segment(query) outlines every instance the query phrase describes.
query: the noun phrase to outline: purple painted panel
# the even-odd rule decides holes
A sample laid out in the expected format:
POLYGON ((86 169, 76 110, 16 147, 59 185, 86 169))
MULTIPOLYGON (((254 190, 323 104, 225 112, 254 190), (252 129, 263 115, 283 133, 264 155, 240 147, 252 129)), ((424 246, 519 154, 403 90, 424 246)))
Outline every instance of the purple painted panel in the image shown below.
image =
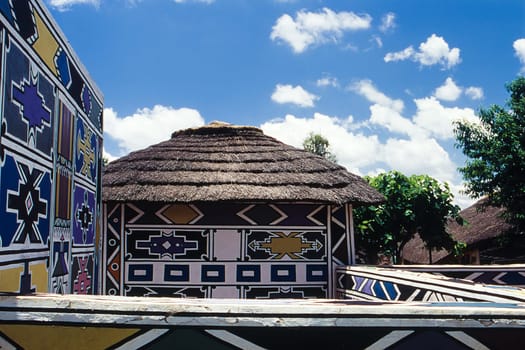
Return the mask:
POLYGON ((96 211, 95 202, 95 194, 88 190, 77 184, 74 191, 74 214, 73 237, 73 245, 91 245, 94 243, 95 209, 96 211))

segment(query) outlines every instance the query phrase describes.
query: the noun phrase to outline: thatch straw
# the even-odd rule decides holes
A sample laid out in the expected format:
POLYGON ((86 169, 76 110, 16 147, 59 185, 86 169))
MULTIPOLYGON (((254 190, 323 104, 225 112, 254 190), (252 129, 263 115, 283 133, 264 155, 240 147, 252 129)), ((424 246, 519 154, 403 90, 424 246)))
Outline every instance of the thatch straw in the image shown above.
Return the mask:
MULTIPOLYGON (((510 227, 501 216, 505 210, 501 207, 487 206, 486 204, 487 198, 482 198, 471 206, 461 211, 460 216, 466 221, 465 225, 460 225, 454 220, 450 220, 447 226, 447 230, 453 237, 457 241, 465 243, 471 248, 480 244, 498 237, 508 231, 510 227)), ((407 243, 403 250, 403 259, 413 263, 423 264, 428 262, 428 251, 425 247, 424 242, 417 236, 407 243)), ((432 252, 433 261, 438 262, 451 254, 451 253, 445 250, 441 250, 432 252)))
POLYGON ((259 128, 215 123, 204 127, 175 132, 169 140, 132 153, 108 164, 103 175, 103 201, 203 202, 220 201, 302 201, 341 204, 347 203, 364 204, 378 203, 384 200, 382 195, 372 188, 360 177, 350 173, 344 168, 321 157, 285 144, 271 137, 264 135, 259 128))

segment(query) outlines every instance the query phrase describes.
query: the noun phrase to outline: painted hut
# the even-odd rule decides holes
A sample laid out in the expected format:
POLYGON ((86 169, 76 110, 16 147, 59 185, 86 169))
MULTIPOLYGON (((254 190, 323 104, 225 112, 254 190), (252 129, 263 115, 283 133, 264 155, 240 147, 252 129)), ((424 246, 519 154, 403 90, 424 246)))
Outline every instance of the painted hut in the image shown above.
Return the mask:
POLYGON ((108 164, 103 177, 104 242, 103 253, 103 292, 109 295, 252 298, 324 298, 333 296, 333 271, 336 266, 353 262, 352 221, 352 206, 382 202, 383 197, 358 176, 350 173, 340 166, 323 158, 280 142, 254 127, 213 123, 203 127, 173 132, 171 139, 130 154, 108 164))
MULTIPOLYGON (((459 257, 454 257, 452 253, 446 250, 441 250, 432 252, 432 257, 433 263, 442 264, 461 264, 472 265, 515 262, 524 262, 525 258, 521 252, 514 252, 512 248, 500 249, 497 239, 512 227, 503 219, 504 208, 486 205, 487 198, 482 198, 471 206, 461 211, 460 215, 465 221, 465 225, 461 225, 452 219, 447 225, 447 230, 455 240, 466 244, 466 251, 459 257)), ((428 251, 425 247, 424 242, 417 236, 408 242, 403 251, 403 258, 406 263, 425 264, 429 263, 428 251)))

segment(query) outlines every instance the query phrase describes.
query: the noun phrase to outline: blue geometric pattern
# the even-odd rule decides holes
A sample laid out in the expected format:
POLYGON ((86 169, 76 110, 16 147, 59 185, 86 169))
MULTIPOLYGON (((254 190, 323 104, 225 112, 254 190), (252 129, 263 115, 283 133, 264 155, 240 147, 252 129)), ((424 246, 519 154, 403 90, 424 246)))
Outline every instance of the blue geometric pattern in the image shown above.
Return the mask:
POLYGON ((389 282, 370 278, 366 278, 361 276, 351 275, 351 280, 353 283, 349 287, 350 290, 379 299, 383 300, 394 301, 398 300, 401 294, 396 284, 389 282))
POLYGON ((17 160, 8 154, 2 168, 0 187, 1 192, 0 201, 0 216, 3 232, 0 246, 6 247, 12 244, 28 244, 46 245, 49 234, 49 221, 48 214, 51 192, 51 177, 49 173, 31 166, 27 163, 17 160))
POLYGON ((38 90, 37 81, 29 82, 25 81, 17 87, 13 82, 13 101, 19 104, 23 119, 26 120, 30 128, 41 128, 44 123, 50 124, 51 118, 51 111, 45 106, 43 96, 38 90))
POLYGON ((271 268, 271 281, 274 282, 295 282, 296 280, 296 266, 294 265, 272 265, 271 268))
POLYGON ((178 255, 185 255, 187 250, 197 250, 197 241, 186 241, 184 237, 175 235, 175 232, 170 232, 168 233, 162 233, 157 236, 151 235, 147 241, 138 240, 136 243, 136 249, 147 249, 149 254, 158 256, 160 258, 165 258, 174 259, 178 255))
POLYGON ((0 253, 2 260, 0 271, 3 279, 0 284, 4 291, 19 293, 38 292, 77 293, 96 293, 99 282, 94 274, 98 260, 93 258, 99 242, 95 242, 98 216, 101 207, 100 186, 97 176, 101 161, 100 148, 102 137, 101 119, 102 101, 83 68, 72 52, 66 40, 44 7, 42 0, 0 0, 0 22, 10 25, 0 27, 0 93, 1 126, 0 149, 0 253), (80 207, 74 210, 74 190, 78 188, 80 207), (76 145, 76 131, 80 131, 84 139, 76 145), (83 156, 76 163, 73 155, 78 153, 83 156), (83 97, 76 91, 79 86, 83 87, 83 97), (82 227, 73 234, 74 228, 82 227))
POLYGON ((129 266, 129 280, 133 282, 139 282, 152 281, 153 277, 153 265, 149 264, 138 264, 134 265, 129 266))
POLYGON ((224 282, 225 280, 225 266, 223 265, 204 265, 202 266, 201 277, 201 281, 205 283, 211 283, 224 282))
POLYGON ((261 281, 261 269, 260 265, 237 265, 237 282, 252 283, 257 283, 261 281))
POLYGON ((325 265, 307 265, 306 268, 306 280, 309 282, 327 282, 328 280, 328 275, 327 266, 325 265))
POLYGON ((189 282, 190 278, 189 276, 190 266, 188 265, 173 265, 169 264, 171 265, 165 265, 164 274, 164 280, 170 282, 189 282))

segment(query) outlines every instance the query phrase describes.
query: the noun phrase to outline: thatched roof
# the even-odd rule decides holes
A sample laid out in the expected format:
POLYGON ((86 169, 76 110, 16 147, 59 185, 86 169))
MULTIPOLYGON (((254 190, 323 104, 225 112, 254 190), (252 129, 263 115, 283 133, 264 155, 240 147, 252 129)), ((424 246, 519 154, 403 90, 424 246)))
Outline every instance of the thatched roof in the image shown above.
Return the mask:
POLYGON ((187 202, 238 201, 302 201, 341 204, 347 203, 366 204, 382 202, 384 198, 360 177, 350 173, 343 167, 311 153, 292 147, 266 135, 258 128, 246 126, 234 126, 223 123, 213 123, 203 127, 174 132, 171 139, 130 154, 108 164, 103 175, 103 201, 116 201, 187 202))
MULTIPOLYGON (((447 226, 447 230, 453 237, 457 241, 466 243, 468 247, 473 247, 485 241, 490 240, 499 236, 506 232, 510 227, 501 216, 504 211, 502 207, 486 206, 486 198, 482 198, 471 206, 461 211, 460 216, 466 221, 464 225, 460 225, 454 220, 450 220, 447 226)), ((403 259, 407 260, 413 263, 428 263, 428 251, 425 247, 424 242, 417 236, 407 243, 403 250, 403 259)), ((445 250, 432 251, 433 262, 437 262, 451 254, 445 250)))

